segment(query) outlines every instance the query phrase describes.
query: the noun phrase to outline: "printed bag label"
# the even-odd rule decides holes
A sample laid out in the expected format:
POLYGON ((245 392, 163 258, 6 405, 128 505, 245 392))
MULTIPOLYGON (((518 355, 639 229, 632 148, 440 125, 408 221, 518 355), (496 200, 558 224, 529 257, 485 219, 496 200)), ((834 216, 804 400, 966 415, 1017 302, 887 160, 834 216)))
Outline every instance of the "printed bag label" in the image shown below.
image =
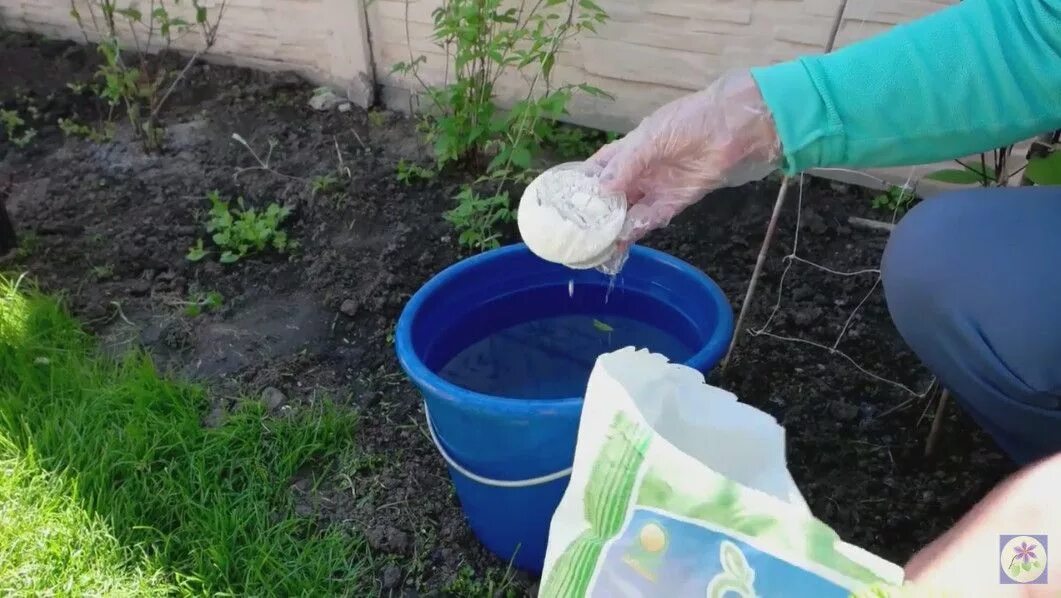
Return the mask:
POLYGON ((653 596, 711 598, 751 598, 757 596, 813 596, 823 598, 846 598, 850 591, 820 576, 761 550, 731 535, 650 509, 638 508, 633 513, 623 533, 606 548, 589 595, 595 598, 613 598, 617 596, 653 596))

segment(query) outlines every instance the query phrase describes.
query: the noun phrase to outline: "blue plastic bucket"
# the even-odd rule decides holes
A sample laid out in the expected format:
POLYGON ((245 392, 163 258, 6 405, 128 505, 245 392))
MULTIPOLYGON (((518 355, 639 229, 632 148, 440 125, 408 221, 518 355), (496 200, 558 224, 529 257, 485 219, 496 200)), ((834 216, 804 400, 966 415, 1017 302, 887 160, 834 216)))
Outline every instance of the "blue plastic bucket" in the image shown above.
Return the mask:
POLYGON ((431 279, 410 299, 399 319, 395 335, 396 353, 403 369, 424 397, 429 429, 447 463, 460 502, 472 530, 489 550, 522 570, 541 572, 551 518, 567 485, 573 458, 583 397, 530 400, 480 394, 452 384, 435 373, 461 350, 490 334, 519 323, 550 316, 586 313, 631 317, 671 333, 697 349, 684 363, 705 373, 720 361, 733 335, 733 312, 724 294, 714 281, 690 264, 658 251, 636 245, 611 291, 608 278, 595 271, 576 271, 538 259, 522 243, 489 251, 454 264, 431 279), (570 280, 578 290, 571 296, 570 280))

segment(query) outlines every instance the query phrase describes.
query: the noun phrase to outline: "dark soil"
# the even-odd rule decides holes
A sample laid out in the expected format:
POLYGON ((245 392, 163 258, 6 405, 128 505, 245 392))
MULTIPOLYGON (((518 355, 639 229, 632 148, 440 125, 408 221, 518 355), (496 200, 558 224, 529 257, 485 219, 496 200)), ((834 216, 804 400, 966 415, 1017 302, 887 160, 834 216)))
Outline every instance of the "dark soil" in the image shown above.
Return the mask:
MULTIPOLYGON (((55 125, 56 118, 98 114, 94 101, 65 87, 67 82, 87 82, 95 55, 81 46, 7 34, 0 38, 0 103, 6 108, 37 108, 37 139, 22 149, 0 137, 0 198, 6 178, 13 180, 7 204, 21 236, 21 245, 0 268, 27 273, 45 289, 64 293, 72 310, 115 351, 137 344, 149 348, 165 368, 212 385, 218 398, 203 425, 216 425, 241 393, 262 394, 278 413, 317 401, 334 401, 360 411, 362 418, 356 433, 360 450, 329 469, 322 489, 311 493, 309 478, 291 481, 307 512, 362 532, 377 554, 376 571, 382 595, 485 594, 507 567, 481 549, 463 521, 443 465, 425 434, 419 396, 400 372, 389 336, 403 304, 426 279, 464 255, 441 211, 450 207, 460 174, 406 187, 394 178, 398 160, 425 160, 412 122, 394 113, 314 111, 306 105, 313 87, 294 76, 197 65, 165 113, 166 145, 160 153, 148 154, 122 128, 108 145, 65 138, 55 125), (208 190, 260 207, 274 201, 294 208, 290 234, 301 246, 290 256, 267 253, 224 266, 209 258, 193 264, 184 255, 203 233, 208 190), (306 179, 339 171, 340 157, 351 176, 333 196, 314 196, 306 179), (191 318, 181 303, 212 290, 224 296, 221 310, 191 318), (258 165, 250 152, 231 137, 238 132, 263 159, 274 139, 270 165, 277 172, 235 170, 258 165)), ((814 512, 847 540, 899 563, 945 530, 1013 467, 958 409, 949 410, 936 454, 922 454, 932 415, 924 400, 866 376, 837 354, 815 346, 763 336, 745 337, 723 385, 745 401, 776 416, 788 428, 790 468, 814 512)), ((646 241, 707 271, 739 307, 776 193, 776 181, 716 193, 646 241)), ((848 226, 849 215, 872 216, 866 192, 811 179, 803 187, 799 256, 845 272, 877 267, 886 236, 848 226)), ((770 332, 831 345, 847 320, 875 283, 875 275, 837 276, 796 262, 789 273, 770 332)), ((921 391, 931 379, 895 332, 878 288, 852 319, 839 349, 869 371, 921 391)), ((750 321, 753 330, 763 325, 777 300, 784 256, 791 251, 799 198, 793 189, 750 321)), ((516 574, 511 581, 520 592, 533 590, 534 580, 516 574)))

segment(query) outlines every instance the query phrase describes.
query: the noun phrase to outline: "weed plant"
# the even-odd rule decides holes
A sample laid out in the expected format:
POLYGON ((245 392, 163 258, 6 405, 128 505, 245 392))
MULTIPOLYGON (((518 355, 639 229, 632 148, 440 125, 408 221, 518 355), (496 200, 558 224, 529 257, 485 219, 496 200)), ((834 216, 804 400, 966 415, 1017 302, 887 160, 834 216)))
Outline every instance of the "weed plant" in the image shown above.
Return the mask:
MULTIPOLYGON (((242 197, 238 197, 236 201, 237 207, 233 207, 230 202, 222 199, 219 192, 215 190, 207 195, 211 203, 206 228, 213 242, 220 250, 219 262, 224 263, 234 263, 253 253, 258 253, 270 248, 282 253, 296 247, 297 243, 289 240, 286 232, 280 228, 291 213, 290 208, 272 202, 262 211, 246 207, 242 197)), ((198 261, 204 258, 209 252, 203 244, 203 239, 199 239, 196 245, 190 248, 186 258, 192 261, 198 261)))

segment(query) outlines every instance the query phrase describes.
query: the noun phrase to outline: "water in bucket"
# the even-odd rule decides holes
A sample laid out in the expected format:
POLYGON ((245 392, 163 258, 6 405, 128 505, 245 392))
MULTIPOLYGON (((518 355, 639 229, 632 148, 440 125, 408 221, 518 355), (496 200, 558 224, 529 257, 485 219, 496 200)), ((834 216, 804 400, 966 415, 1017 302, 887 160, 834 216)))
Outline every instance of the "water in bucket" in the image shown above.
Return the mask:
POLYGON ((629 346, 644 348, 665 355, 675 362, 685 361, 693 352, 691 348, 670 334, 649 324, 634 319, 617 316, 595 316, 575 314, 537 319, 506 328, 476 342, 459 353, 438 372, 442 377, 459 386, 480 393, 526 399, 555 399, 579 396, 583 393, 595 360, 601 354, 629 346))
MULTIPOLYGON (((465 389, 489 395, 526 399, 557 399, 581 396, 598 355, 629 346, 648 349, 665 355, 678 364, 694 354, 692 346, 667 331, 640 319, 614 313, 603 313, 608 303, 600 301, 601 313, 585 313, 586 302, 571 301, 571 307, 582 313, 553 314, 514 323, 491 332, 461 350, 436 371, 442 378, 465 389)), ((526 303, 518 299, 512 299, 507 306, 497 306, 498 309, 515 310, 526 303)), ((582 287, 581 293, 601 294, 602 289, 582 287)))

